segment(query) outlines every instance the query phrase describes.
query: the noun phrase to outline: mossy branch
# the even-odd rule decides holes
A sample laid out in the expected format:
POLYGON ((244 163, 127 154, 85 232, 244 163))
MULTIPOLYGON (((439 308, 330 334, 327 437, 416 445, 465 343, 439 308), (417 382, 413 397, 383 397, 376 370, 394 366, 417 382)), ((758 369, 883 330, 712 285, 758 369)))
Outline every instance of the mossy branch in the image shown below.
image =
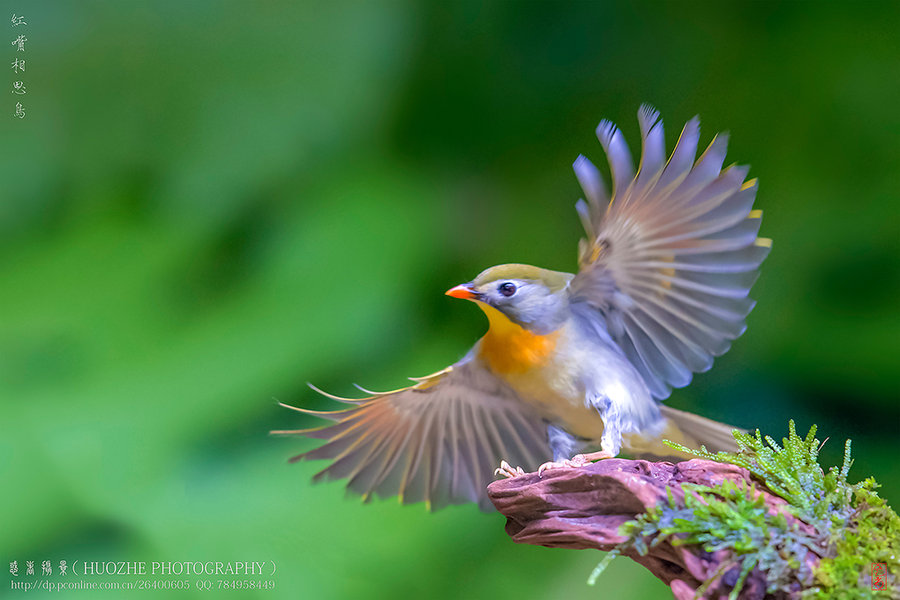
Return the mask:
POLYGON ((547 471, 542 478, 532 474, 491 484, 488 491, 497 508, 508 518, 507 531, 517 542, 566 547, 595 548, 610 551, 589 578, 593 582, 614 557, 621 554, 640 562, 671 587, 676 598, 710 597, 747 598, 900 598, 900 518, 877 494, 874 478, 850 485, 847 480, 852 461, 848 439, 842 466, 824 471, 817 461, 821 445, 814 426, 805 437, 798 436, 792 421, 781 445, 769 436, 734 431, 738 453, 697 451, 675 444, 670 446, 701 458, 676 464, 610 459, 583 468, 547 471))

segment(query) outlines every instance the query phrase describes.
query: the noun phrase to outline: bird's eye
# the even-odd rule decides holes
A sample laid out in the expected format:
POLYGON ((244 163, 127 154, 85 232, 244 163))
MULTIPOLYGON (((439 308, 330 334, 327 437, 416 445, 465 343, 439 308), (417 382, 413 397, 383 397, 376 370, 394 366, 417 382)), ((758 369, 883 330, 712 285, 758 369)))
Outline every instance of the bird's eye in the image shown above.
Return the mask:
POLYGON ((517 290, 516 285, 510 282, 506 282, 501 284, 498 289, 501 294, 506 297, 510 297, 515 294, 517 290))

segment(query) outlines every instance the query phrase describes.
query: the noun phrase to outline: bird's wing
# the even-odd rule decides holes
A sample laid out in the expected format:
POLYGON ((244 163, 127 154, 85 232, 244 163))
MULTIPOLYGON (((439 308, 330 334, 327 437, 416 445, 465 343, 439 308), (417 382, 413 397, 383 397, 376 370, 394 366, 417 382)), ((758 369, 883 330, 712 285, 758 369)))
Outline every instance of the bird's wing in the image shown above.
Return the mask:
POLYGON ((756 179, 745 181, 749 167, 732 165, 722 170, 728 136, 719 134, 695 163, 700 121, 695 117, 685 126, 670 158, 666 161, 663 126, 656 111, 645 105, 639 111, 643 148, 637 175, 622 134, 611 122, 601 121, 596 133, 608 157, 612 178, 612 196, 608 195, 597 168, 581 155, 573 166, 587 199, 575 205, 587 233, 579 248, 580 269, 570 288, 573 303, 582 303, 599 312, 611 337, 641 374, 655 398, 665 399, 673 388, 688 385, 694 372, 709 370, 715 357, 727 352, 732 341, 745 331, 745 318, 756 303, 747 297, 760 264, 770 250, 771 240, 757 237, 762 211, 751 210, 757 188, 756 179))
POLYGON ((508 386, 484 368, 476 359, 468 357, 454 365, 424 378, 414 378, 416 385, 385 393, 373 393, 369 398, 350 400, 324 394, 331 398, 353 404, 349 409, 325 413, 290 407, 296 410, 335 421, 332 425, 314 429, 272 432, 284 434, 299 434, 328 441, 324 445, 297 456, 291 460, 329 459, 333 462, 315 476, 315 480, 348 478, 348 488, 369 500, 374 493, 381 497, 399 495, 402 503, 427 502, 432 510, 451 504, 476 501, 483 510, 493 509, 485 491, 501 458, 532 471, 551 456, 545 423, 522 402, 508 386))

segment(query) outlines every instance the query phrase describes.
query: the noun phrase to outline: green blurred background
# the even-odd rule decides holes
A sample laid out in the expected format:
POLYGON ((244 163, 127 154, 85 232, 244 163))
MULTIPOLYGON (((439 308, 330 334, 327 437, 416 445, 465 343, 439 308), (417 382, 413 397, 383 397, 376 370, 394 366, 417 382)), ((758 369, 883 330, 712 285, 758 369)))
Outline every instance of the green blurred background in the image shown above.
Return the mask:
MULTIPOLYGON (((782 437, 792 416, 802 431, 817 422, 827 464, 837 463, 844 438, 854 439, 854 479, 874 474, 895 506, 900 498, 897 381, 900 329, 900 110, 900 3, 696 3, 41 2, 2 0, 1 30, 12 41, 11 13, 27 17, 27 73, 3 81, 25 80, 28 95, 0 98, 0 274, 0 535, 2 563, 50 560, 263 560, 277 563, 276 588, 255 597, 387 597, 668 598, 667 588, 625 559, 615 562, 594 589, 583 583, 601 554, 517 546, 504 535, 504 518, 464 505, 429 514, 422 507, 344 497, 342 483, 310 484, 321 464, 285 462, 315 442, 268 436, 268 430, 312 426, 312 420, 277 407, 275 401, 321 408, 328 406, 304 386, 309 380, 336 394, 354 395, 351 382, 383 390, 456 361, 486 327, 479 311, 442 293, 492 264, 515 261, 573 270, 579 225, 572 206, 580 193, 570 165, 579 152, 605 165, 593 128, 603 116, 620 124, 634 150, 638 148, 637 107, 647 101, 661 109, 670 148, 687 118, 702 115, 705 145, 716 131, 732 132, 729 161, 749 163, 761 183, 756 206, 766 211, 761 233, 776 240, 753 294, 759 301, 746 333, 713 369, 670 398, 673 405, 782 437), (16 99, 26 106, 26 119, 12 118, 16 99)), ((0 57, 11 64, 16 49, 5 41, 0 57)))

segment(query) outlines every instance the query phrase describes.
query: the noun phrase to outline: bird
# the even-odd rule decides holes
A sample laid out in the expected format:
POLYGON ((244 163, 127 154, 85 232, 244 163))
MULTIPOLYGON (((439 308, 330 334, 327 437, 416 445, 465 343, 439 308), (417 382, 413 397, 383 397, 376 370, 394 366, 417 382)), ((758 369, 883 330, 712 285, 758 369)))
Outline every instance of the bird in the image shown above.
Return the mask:
POLYGON ((723 169, 729 135, 717 134, 698 158, 699 116, 687 121, 668 159, 660 113, 647 104, 637 110, 643 149, 636 170, 622 132, 606 119, 595 130, 608 160, 612 192, 608 192, 599 168, 581 154, 574 162, 573 171, 585 195, 575 206, 586 236, 578 244, 576 274, 521 264, 504 264, 486 269, 470 281, 447 290, 447 296, 473 301, 487 316, 489 329, 457 363, 424 377, 411 378, 413 385, 387 392, 362 391, 368 396, 355 400, 329 394, 310 384, 311 389, 350 407, 341 410, 317 411, 281 404, 287 408, 332 421, 321 427, 271 432, 324 440, 323 444, 289 460, 331 460, 313 479, 348 479, 347 488, 367 500, 397 496, 404 505, 424 501, 430 510, 472 501, 485 511, 493 510, 485 488, 496 476, 515 477, 536 469, 577 468, 595 460, 619 456, 687 458, 663 443, 663 439, 711 450, 736 450, 732 427, 664 404, 673 389, 689 385, 694 373, 707 371, 746 329, 745 319, 756 303, 748 295, 773 241, 758 236, 762 212, 753 208, 758 185, 746 166, 731 165, 723 169))

